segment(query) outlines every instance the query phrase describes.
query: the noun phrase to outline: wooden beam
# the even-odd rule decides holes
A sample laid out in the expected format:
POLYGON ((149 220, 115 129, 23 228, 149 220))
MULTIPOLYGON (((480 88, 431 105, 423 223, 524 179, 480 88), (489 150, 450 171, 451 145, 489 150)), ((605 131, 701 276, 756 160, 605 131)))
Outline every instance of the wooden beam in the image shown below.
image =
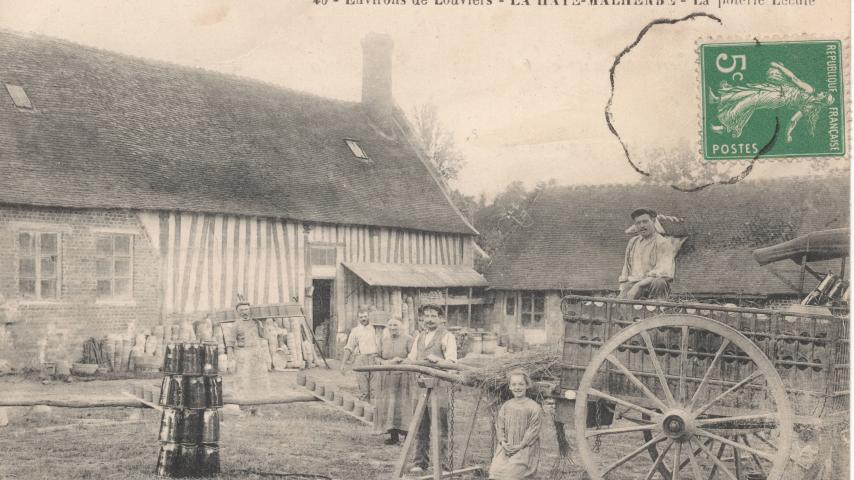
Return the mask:
POLYGON ((472 307, 471 303, 472 299, 472 293, 473 289, 469 286, 468 291, 467 316, 467 328, 471 329, 472 313, 472 307))

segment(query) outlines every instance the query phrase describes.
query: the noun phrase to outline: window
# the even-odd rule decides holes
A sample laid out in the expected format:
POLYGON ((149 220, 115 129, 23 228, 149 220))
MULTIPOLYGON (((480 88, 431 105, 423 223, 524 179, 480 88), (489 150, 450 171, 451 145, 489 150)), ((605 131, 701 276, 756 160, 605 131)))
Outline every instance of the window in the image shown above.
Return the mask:
POLYGON ((361 147, 358 141, 350 139, 344 139, 351 152, 355 157, 364 160, 369 160, 369 157, 361 147))
POLYGON ((508 316, 515 316, 516 310, 516 298, 515 293, 508 293, 505 299, 505 314, 508 316))
POLYGON ((12 99, 15 106, 19 108, 32 110, 33 108, 32 104, 23 88, 21 86, 10 84, 5 84, 7 90, 12 99))
POLYGON ((53 232, 19 232, 18 240, 19 263, 18 268, 18 286, 20 295, 26 299, 54 299, 58 297, 59 289, 59 275, 60 265, 59 254, 60 250, 59 246, 60 234, 53 232))
POLYGON ((336 266, 336 247, 322 247, 312 246, 310 251, 311 265, 327 265, 336 266))
POLYGON ((132 254, 133 248, 132 236, 127 234, 101 234, 96 237, 96 264, 97 294, 98 298, 132 299, 132 254))
POLYGON ((545 294, 542 292, 522 292, 521 297, 521 325, 525 328, 544 328, 545 306, 545 294))

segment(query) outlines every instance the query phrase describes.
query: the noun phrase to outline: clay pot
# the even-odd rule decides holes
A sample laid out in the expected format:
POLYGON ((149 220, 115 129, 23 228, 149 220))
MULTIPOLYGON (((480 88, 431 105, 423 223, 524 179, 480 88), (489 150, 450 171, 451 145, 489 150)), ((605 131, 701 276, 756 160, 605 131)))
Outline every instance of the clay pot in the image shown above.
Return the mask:
POLYGON ((307 381, 307 379, 305 373, 299 372, 296 378, 297 384, 301 386, 305 386, 307 381))

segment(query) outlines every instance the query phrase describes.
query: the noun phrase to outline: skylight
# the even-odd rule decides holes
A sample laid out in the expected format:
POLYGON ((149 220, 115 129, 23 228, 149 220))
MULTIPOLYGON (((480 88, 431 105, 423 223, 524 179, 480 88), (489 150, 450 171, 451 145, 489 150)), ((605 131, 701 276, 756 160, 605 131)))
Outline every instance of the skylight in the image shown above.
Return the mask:
POLYGON ((18 85, 9 84, 5 84, 6 88, 12 99, 16 107, 24 109, 32 110, 33 108, 32 104, 26 93, 22 87, 18 85))
POLYGON ((364 160, 369 160, 369 158, 356 140, 349 139, 345 139, 345 141, 353 155, 357 158, 364 160))

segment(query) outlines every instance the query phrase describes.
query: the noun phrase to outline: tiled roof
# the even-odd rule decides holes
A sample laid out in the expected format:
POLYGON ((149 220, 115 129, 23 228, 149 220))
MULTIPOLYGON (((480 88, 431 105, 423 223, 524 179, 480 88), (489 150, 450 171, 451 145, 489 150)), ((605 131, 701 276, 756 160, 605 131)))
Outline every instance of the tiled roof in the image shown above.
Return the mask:
POLYGON ((198 211, 278 217, 318 222, 386 226, 422 230, 471 234, 475 231, 459 215, 401 130, 389 137, 379 132, 359 103, 326 99, 238 77, 136 58, 39 36, 27 37, 0 31, 0 83, 22 86, 34 106, 33 112, 16 108, 10 95, 0 85, 0 203, 87 208, 117 208, 198 211), (356 139, 370 158, 370 164, 355 158, 344 139, 356 139))
MULTIPOLYGON (((677 258, 676 278, 673 286, 676 293, 765 295, 794 293, 791 287, 777 277, 772 270, 797 286, 799 279, 799 268, 791 262, 783 262, 764 267, 758 266, 751 253, 753 249, 774 244, 812 231, 849 226, 849 185, 846 177, 830 178, 805 178, 750 182, 708 188, 699 192, 683 193, 664 186, 630 185, 550 188, 541 195, 530 210, 531 225, 513 233, 485 273, 492 289, 578 290, 616 290, 628 237, 623 231, 632 223, 628 213, 636 206, 648 206, 663 214, 679 217, 683 222, 662 222, 668 233, 688 237, 677 258)), ((839 261, 817 267, 839 268, 839 261)))

